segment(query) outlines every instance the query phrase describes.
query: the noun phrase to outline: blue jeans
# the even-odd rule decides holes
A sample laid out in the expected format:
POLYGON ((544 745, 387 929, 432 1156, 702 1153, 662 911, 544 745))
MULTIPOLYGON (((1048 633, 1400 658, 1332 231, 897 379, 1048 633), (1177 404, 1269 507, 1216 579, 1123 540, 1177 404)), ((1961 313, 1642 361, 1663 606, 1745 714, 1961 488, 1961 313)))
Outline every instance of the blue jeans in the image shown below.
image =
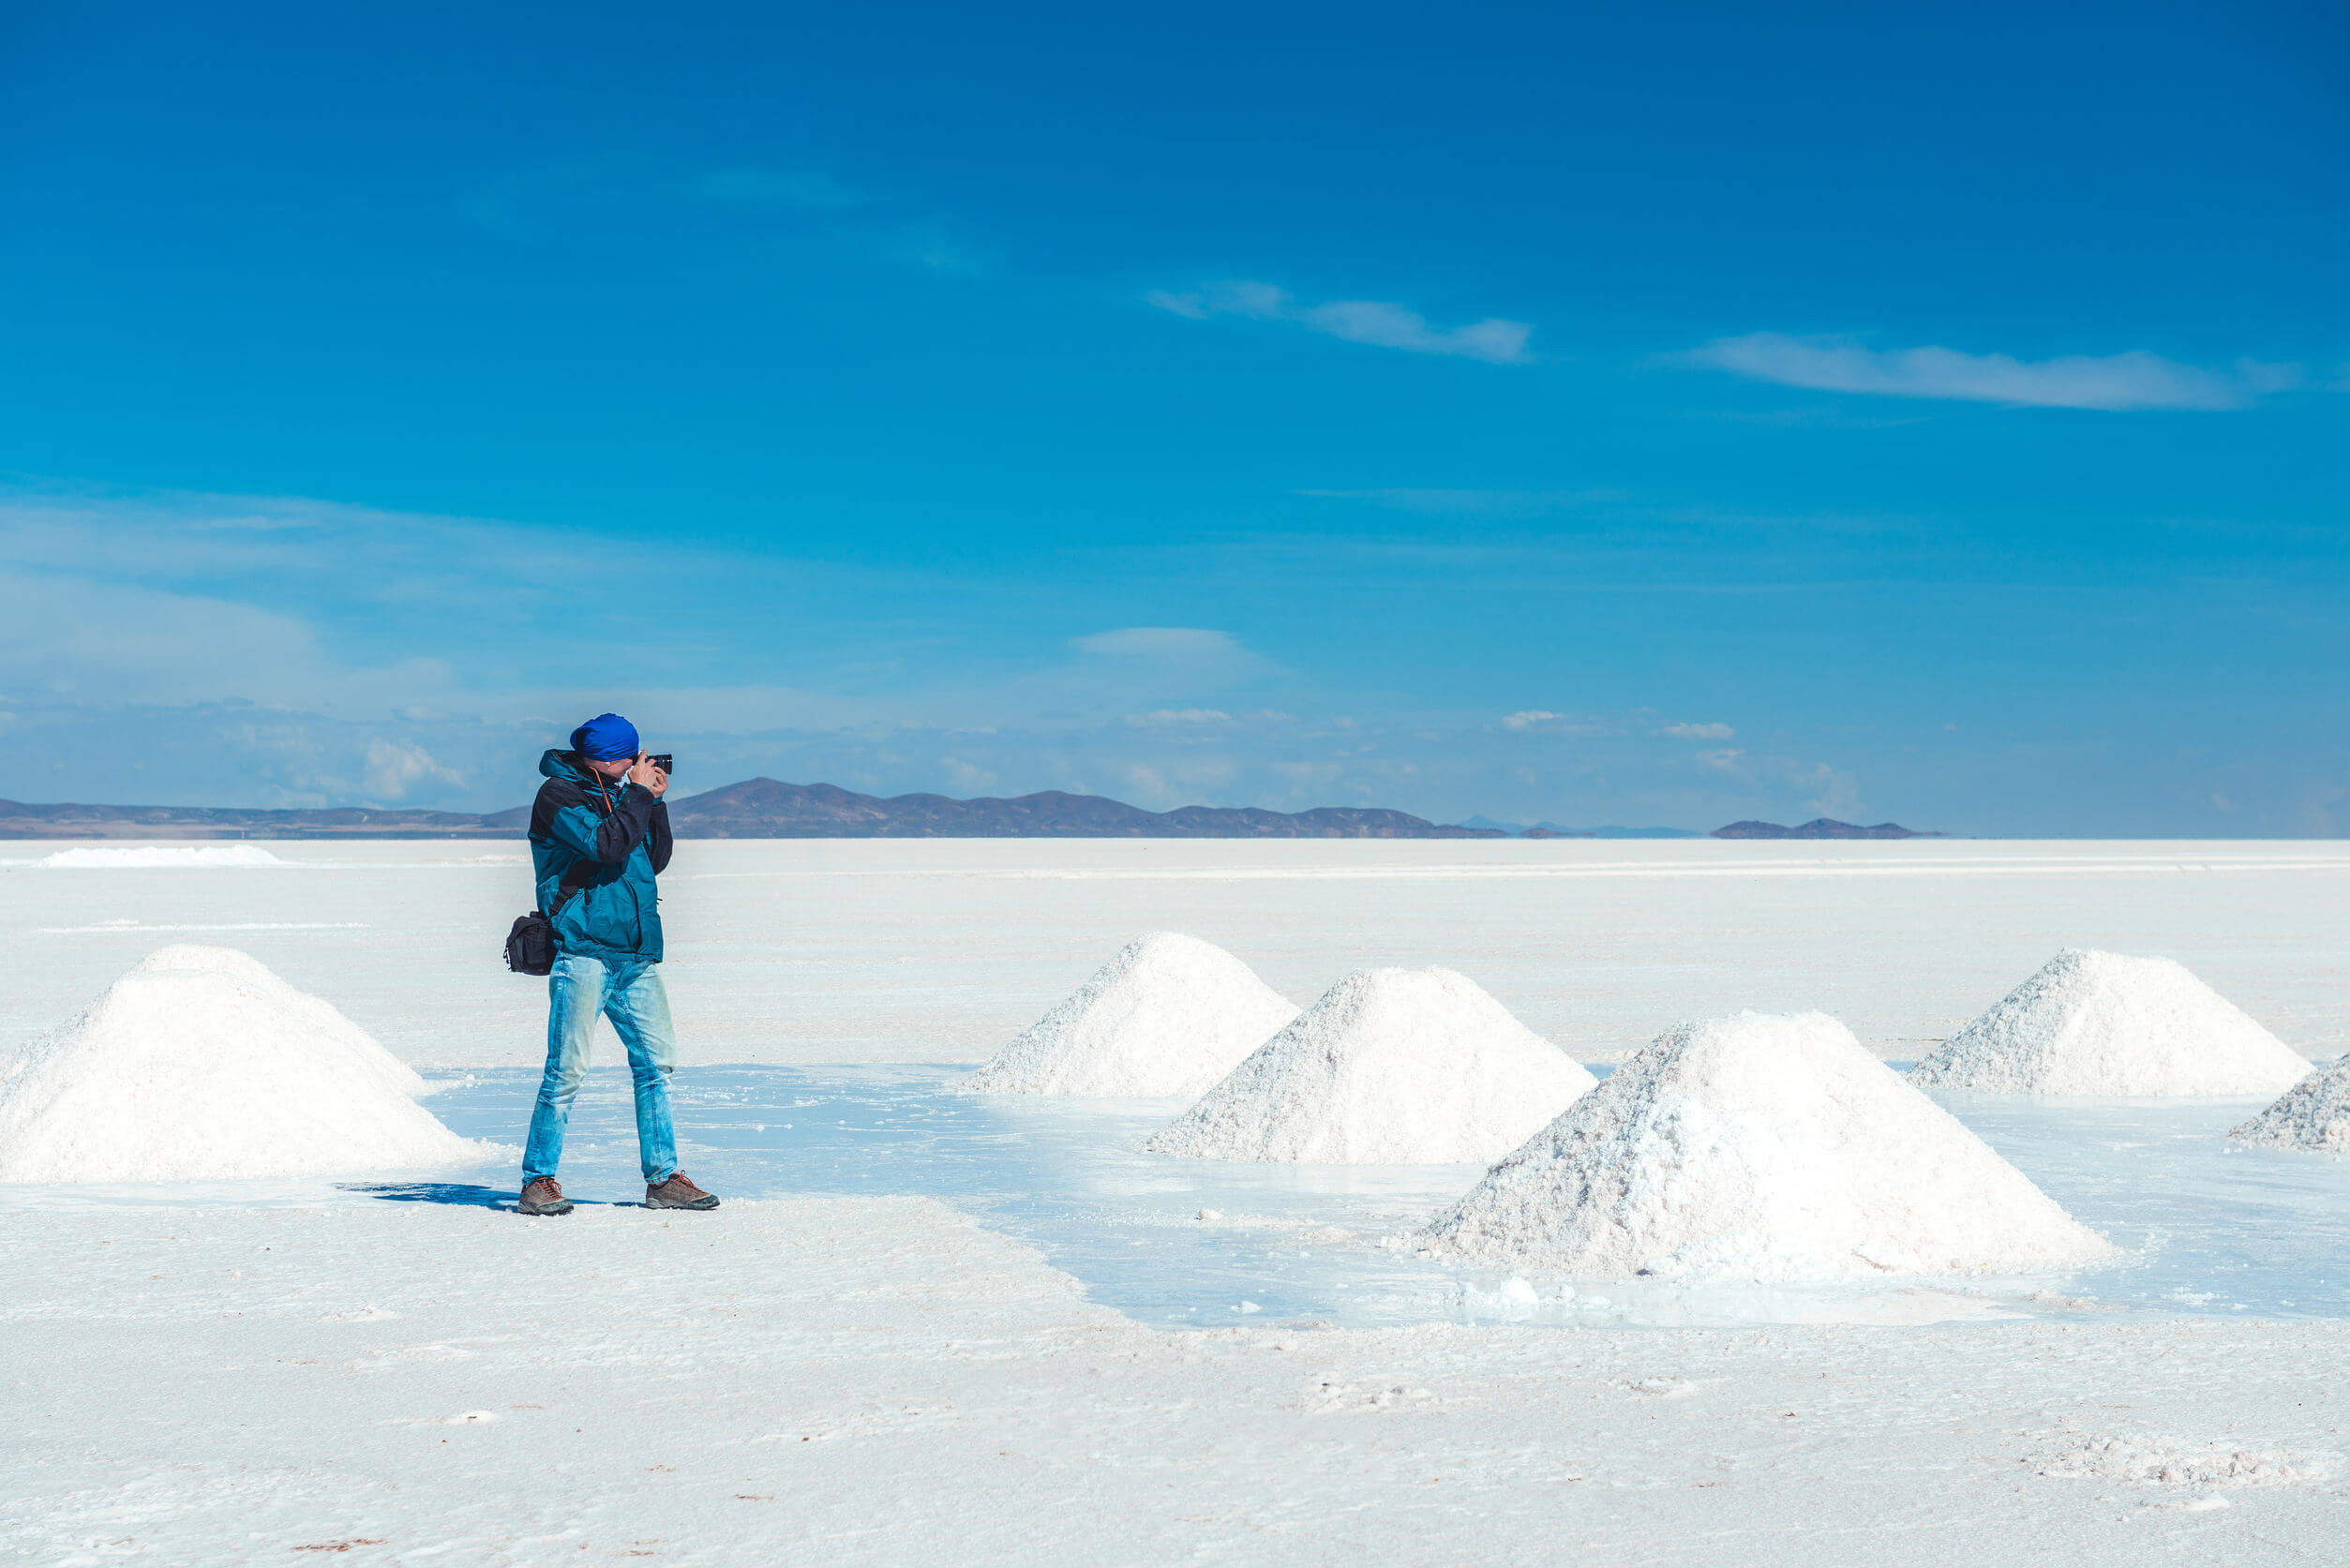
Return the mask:
POLYGON ((565 956, 556 959, 549 977, 550 1003, 547 1058, 531 1123, 523 1164, 524 1183, 557 1172, 570 1110, 587 1071, 593 1028, 599 1015, 607 1016, 625 1049, 632 1072, 642 1172, 649 1185, 664 1183, 677 1169, 667 1078, 674 1067, 675 1038, 666 990, 656 963, 642 962, 610 963, 590 957, 565 956))

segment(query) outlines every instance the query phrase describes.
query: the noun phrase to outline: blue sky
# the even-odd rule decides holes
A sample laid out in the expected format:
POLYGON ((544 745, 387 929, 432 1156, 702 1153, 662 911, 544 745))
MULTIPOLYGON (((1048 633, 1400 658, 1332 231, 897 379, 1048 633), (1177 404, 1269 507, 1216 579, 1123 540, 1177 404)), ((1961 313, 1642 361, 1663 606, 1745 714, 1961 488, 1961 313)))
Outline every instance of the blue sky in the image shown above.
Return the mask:
POLYGON ((14 799, 498 807, 526 799, 537 748, 592 709, 620 705, 708 785, 759 772, 879 791, 1089 789, 1148 804, 1387 804, 1434 816, 1683 824, 1828 814, 1983 833, 2328 835, 2350 827, 2346 586, 2350 27, 2318 5, 1523 7, 1354 5, 1189 7, 84 7, 11 9, 0 51, 0 724, 17 755, 14 799))

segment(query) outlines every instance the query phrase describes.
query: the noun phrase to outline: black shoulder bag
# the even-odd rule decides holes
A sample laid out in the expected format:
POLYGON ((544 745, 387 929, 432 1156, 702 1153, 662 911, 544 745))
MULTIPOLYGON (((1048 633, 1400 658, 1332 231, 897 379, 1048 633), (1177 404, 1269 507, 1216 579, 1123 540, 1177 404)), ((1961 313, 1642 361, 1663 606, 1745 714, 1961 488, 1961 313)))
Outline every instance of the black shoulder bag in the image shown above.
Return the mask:
MULTIPOLYGON (((552 909, 543 912, 535 909, 515 920, 505 943, 505 963, 510 972, 540 978, 550 974, 556 952, 552 917, 584 888, 591 862, 584 857, 577 859, 560 881, 552 909)), ((599 789, 603 814, 608 817, 613 812, 608 791, 599 789)))

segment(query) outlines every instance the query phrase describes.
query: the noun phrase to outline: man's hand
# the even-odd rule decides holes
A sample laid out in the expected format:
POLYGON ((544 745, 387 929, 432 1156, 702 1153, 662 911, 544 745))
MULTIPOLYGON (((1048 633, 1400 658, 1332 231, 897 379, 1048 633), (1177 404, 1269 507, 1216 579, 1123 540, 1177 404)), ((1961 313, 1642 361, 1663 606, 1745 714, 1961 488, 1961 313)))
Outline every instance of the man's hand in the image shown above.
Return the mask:
POLYGON ((647 754, 640 752, 627 776, 630 782, 646 789, 657 799, 664 796, 669 781, 667 774, 653 764, 647 754))

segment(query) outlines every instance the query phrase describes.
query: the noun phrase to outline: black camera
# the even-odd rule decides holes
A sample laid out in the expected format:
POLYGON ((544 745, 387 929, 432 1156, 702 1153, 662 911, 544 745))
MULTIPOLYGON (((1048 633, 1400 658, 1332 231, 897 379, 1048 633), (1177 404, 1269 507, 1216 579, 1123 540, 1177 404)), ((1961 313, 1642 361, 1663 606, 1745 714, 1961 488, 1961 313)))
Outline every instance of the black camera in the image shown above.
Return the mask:
POLYGON ((674 774, 673 758, 672 754, 655 754, 648 755, 647 761, 666 774, 674 774))

